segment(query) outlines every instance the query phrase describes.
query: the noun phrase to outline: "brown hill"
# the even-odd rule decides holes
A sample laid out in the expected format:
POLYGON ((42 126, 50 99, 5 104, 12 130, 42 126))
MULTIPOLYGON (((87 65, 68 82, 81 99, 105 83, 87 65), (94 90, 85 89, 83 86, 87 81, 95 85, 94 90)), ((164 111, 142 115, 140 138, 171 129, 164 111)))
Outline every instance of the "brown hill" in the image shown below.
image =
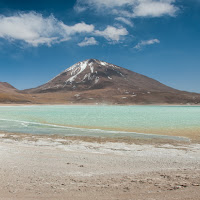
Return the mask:
POLYGON ((15 92, 17 89, 8 83, 6 82, 0 82, 0 92, 7 92, 5 93, 15 92))
POLYGON ((8 83, 6 82, 0 82, 0 103, 26 103, 31 102, 31 98, 30 95, 21 94, 17 89, 8 83))

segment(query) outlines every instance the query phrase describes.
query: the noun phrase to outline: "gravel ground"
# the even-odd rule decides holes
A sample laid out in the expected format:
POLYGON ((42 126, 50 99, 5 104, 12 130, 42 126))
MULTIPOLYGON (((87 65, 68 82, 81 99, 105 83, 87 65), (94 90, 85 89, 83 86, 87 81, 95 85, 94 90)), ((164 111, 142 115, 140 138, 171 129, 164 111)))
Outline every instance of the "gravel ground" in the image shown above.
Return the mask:
POLYGON ((200 144, 167 144, 162 143, 154 144, 130 144, 119 142, 103 142, 103 143, 64 139, 43 137, 39 136, 30 136, 10 135, 0 134, 0 200, 7 200, 45 199, 52 200, 71 199, 76 200, 80 199, 87 200, 92 200, 96 199, 103 200, 170 200, 174 199, 179 200, 200 200, 200 144))

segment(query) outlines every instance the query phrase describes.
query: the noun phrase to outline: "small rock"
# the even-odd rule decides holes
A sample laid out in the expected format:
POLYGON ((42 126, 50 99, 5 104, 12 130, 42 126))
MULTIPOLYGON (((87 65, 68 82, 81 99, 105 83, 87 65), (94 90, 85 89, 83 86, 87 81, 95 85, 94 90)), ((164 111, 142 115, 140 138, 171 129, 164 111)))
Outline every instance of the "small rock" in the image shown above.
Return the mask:
POLYGON ((174 186, 173 188, 174 190, 179 189, 182 187, 180 186, 174 186))
POLYGON ((200 186, 199 184, 194 183, 191 185, 196 186, 200 186))

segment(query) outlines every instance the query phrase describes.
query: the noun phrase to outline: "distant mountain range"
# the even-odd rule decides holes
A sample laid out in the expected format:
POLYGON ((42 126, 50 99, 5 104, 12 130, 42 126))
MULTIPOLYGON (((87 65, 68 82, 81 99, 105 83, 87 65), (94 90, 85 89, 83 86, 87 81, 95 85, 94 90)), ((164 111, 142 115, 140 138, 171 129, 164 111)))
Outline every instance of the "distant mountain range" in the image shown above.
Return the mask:
POLYGON ((90 59, 77 63, 67 69, 45 84, 35 88, 19 91, 7 83, 0 83, 0 102, 20 102, 20 98, 22 103, 62 103, 88 103, 129 104, 200 104, 200 94, 180 91, 167 86, 155 80, 150 78, 126 69, 112 64, 95 59, 90 59), (1 100, 1 94, 7 95, 12 93, 10 100, 9 101, 1 100), (12 100, 12 94, 15 98, 15 100, 12 100))

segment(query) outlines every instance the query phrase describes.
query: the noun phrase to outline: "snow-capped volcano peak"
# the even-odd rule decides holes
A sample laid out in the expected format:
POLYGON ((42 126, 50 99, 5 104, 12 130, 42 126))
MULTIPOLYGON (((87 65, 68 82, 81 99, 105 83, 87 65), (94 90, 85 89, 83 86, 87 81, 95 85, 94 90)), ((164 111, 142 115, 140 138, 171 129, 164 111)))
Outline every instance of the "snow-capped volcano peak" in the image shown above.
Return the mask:
POLYGON ((36 88, 30 91, 39 92, 44 92, 64 90, 79 90, 77 91, 86 90, 103 89, 107 88, 111 88, 117 91, 124 91, 130 89, 134 91, 156 91, 161 90, 163 91, 172 89, 154 80, 121 67, 102 61, 95 59, 88 59, 77 63, 68 68, 55 77, 47 83, 36 88))
POLYGON ((72 73, 76 73, 76 71, 79 71, 80 73, 84 71, 87 67, 90 67, 91 73, 93 73, 94 65, 98 65, 100 67, 104 66, 107 67, 111 67, 120 68, 112 64, 110 64, 106 62, 95 59, 89 59, 85 60, 81 62, 79 62, 68 68, 63 72, 72 71, 72 73))
MULTIPOLYGON (((68 84, 73 85, 81 82, 85 83, 87 79, 89 81, 90 81, 94 80, 94 84, 98 84, 96 83, 99 82, 100 78, 98 75, 97 77, 98 71, 106 70, 107 71, 110 67, 110 69, 115 71, 120 74, 122 74, 115 69, 119 68, 119 67, 109 63, 95 59, 88 59, 81 62, 79 62, 73 65, 65 70, 57 76, 50 81, 49 82, 53 81, 59 77, 64 75, 68 75, 66 76, 66 80, 64 80, 66 85, 68 84)), ((111 80, 112 78, 109 76, 106 77, 111 80)))

